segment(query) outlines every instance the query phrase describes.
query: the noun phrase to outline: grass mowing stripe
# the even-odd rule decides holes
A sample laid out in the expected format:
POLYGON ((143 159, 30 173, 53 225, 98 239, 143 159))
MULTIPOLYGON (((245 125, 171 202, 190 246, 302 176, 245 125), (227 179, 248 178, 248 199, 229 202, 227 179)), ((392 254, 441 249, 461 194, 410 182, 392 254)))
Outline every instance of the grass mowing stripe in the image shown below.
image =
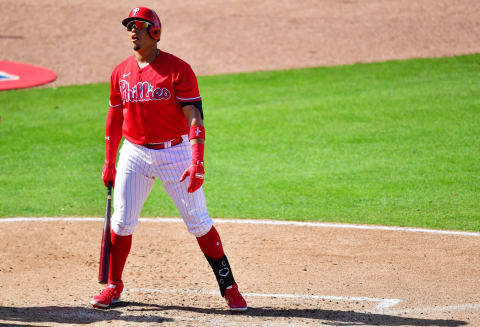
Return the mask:
MULTIPOLYGON (((469 230, 480 230, 479 119, 480 112, 479 83, 480 55, 424 59, 357 65, 199 77, 199 83, 204 102, 207 132, 206 165, 207 181, 204 187, 211 215, 215 217, 298 219, 469 230)), ((103 210, 104 188, 99 178, 103 157, 103 133, 108 92, 108 84, 89 85, 0 93, 0 114, 3 119, 0 129, 0 216, 68 216, 99 215, 103 210)), ((147 216, 174 216, 178 213, 158 184, 146 202, 142 215, 147 216)))

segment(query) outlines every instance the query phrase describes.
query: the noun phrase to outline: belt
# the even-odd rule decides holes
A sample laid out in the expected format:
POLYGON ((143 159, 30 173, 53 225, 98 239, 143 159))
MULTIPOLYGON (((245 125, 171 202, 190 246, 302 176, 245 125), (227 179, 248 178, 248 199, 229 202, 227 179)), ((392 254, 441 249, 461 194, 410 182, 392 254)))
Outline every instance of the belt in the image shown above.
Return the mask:
POLYGON ((154 143, 143 144, 142 146, 146 147, 147 148, 156 150, 168 148, 172 147, 179 144, 183 142, 183 138, 181 137, 177 137, 179 138, 176 138, 166 142, 154 143))

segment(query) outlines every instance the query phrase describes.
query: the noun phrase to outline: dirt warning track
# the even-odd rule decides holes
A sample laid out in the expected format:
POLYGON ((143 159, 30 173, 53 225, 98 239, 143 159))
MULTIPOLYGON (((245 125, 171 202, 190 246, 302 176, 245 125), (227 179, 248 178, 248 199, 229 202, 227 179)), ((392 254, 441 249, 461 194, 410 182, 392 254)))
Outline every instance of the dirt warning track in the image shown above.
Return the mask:
MULTIPOLYGON (((480 2, 476 0, 410 0, 400 1, 378 0, 304 0, 300 1, 248 0, 241 1, 233 0, 220 1, 198 0, 194 2, 158 0, 144 0, 141 4, 156 10, 162 22, 162 37, 159 45, 161 49, 174 54, 190 63, 197 75, 201 75, 346 64, 418 57, 433 57, 480 53, 480 2)), ((128 0, 111 2, 91 0, 71 0, 67 2, 56 0, 1 0, 1 14, 4 25, 0 33, 1 59, 32 64, 49 68, 58 74, 58 79, 51 86, 105 82, 110 81, 110 74, 113 68, 131 54, 128 37, 121 23, 135 4, 128 0)))

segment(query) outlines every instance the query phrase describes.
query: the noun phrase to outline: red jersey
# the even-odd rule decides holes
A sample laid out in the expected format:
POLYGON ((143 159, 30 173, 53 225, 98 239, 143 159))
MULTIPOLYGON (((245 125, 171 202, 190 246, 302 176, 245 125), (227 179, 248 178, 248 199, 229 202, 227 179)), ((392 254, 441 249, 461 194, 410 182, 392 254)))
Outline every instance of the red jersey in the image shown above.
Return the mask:
POLYGON ((144 68, 140 68, 134 56, 128 58, 114 69, 111 75, 110 96, 110 107, 116 110, 123 110, 124 119, 122 129, 123 136, 129 141, 136 144, 141 144, 165 142, 188 133, 188 125, 179 102, 189 102, 201 100, 196 77, 189 64, 171 54, 161 51, 155 60, 144 68))

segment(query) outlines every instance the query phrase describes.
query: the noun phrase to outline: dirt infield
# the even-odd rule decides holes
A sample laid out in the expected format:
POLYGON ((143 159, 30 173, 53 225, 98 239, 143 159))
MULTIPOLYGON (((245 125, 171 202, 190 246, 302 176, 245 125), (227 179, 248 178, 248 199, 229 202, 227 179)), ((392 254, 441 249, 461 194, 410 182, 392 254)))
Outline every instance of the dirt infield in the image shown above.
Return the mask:
POLYGON ((0 265, 0 323, 20 323, 35 326, 79 325, 101 325, 142 326, 157 323, 175 326, 302 326, 313 325, 450 326, 477 325, 480 320, 479 282, 480 274, 478 252, 479 234, 456 235, 396 230, 358 229, 353 226, 326 226, 321 224, 312 226, 239 223, 217 220, 216 226, 221 234, 236 277, 251 308, 244 314, 230 314, 219 294, 214 278, 193 237, 187 233, 183 223, 164 220, 142 221, 134 236, 134 246, 126 266, 124 302, 107 311, 90 309, 87 301, 101 288, 95 281, 98 269, 99 240, 103 222, 80 220, 70 221, 25 221, 0 223, 0 249, 3 259, 0 265))
MULTIPOLYGON (((96 282, 102 221, 16 221, 0 220, 0 326, 157 326, 306 326, 319 325, 342 326, 480 326, 480 279, 479 234, 446 234, 401 230, 359 229, 354 226, 247 224, 219 221, 217 225, 236 277, 250 307, 248 313, 232 315, 227 309, 217 290, 214 278, 194 239, 180 222, 160 221, 142 222, 134 236, 133 247, 125 272, 126 290, 121 304, 109 310, 95 310, 88 307, 89 299, 101 288, 96 282)), ((157 9, 163 24, 161 48, 187 60, 199 75, 377 61, 406 58, 442 56, 480 52, 480 2, 473 0, 451 0, 392 1, 388 0, 222 1, 199 0, 192 3, 179 1, 143 1, 144 5, 157 9)), ((50 68, 59 75, 52 86, 108 81, 112 68, 132 52, 119 21, 131 10, 132 1, 114 1, 2 0, 0 14, 4 23, 0 33, 1 59, 29 63, 50 68)))

